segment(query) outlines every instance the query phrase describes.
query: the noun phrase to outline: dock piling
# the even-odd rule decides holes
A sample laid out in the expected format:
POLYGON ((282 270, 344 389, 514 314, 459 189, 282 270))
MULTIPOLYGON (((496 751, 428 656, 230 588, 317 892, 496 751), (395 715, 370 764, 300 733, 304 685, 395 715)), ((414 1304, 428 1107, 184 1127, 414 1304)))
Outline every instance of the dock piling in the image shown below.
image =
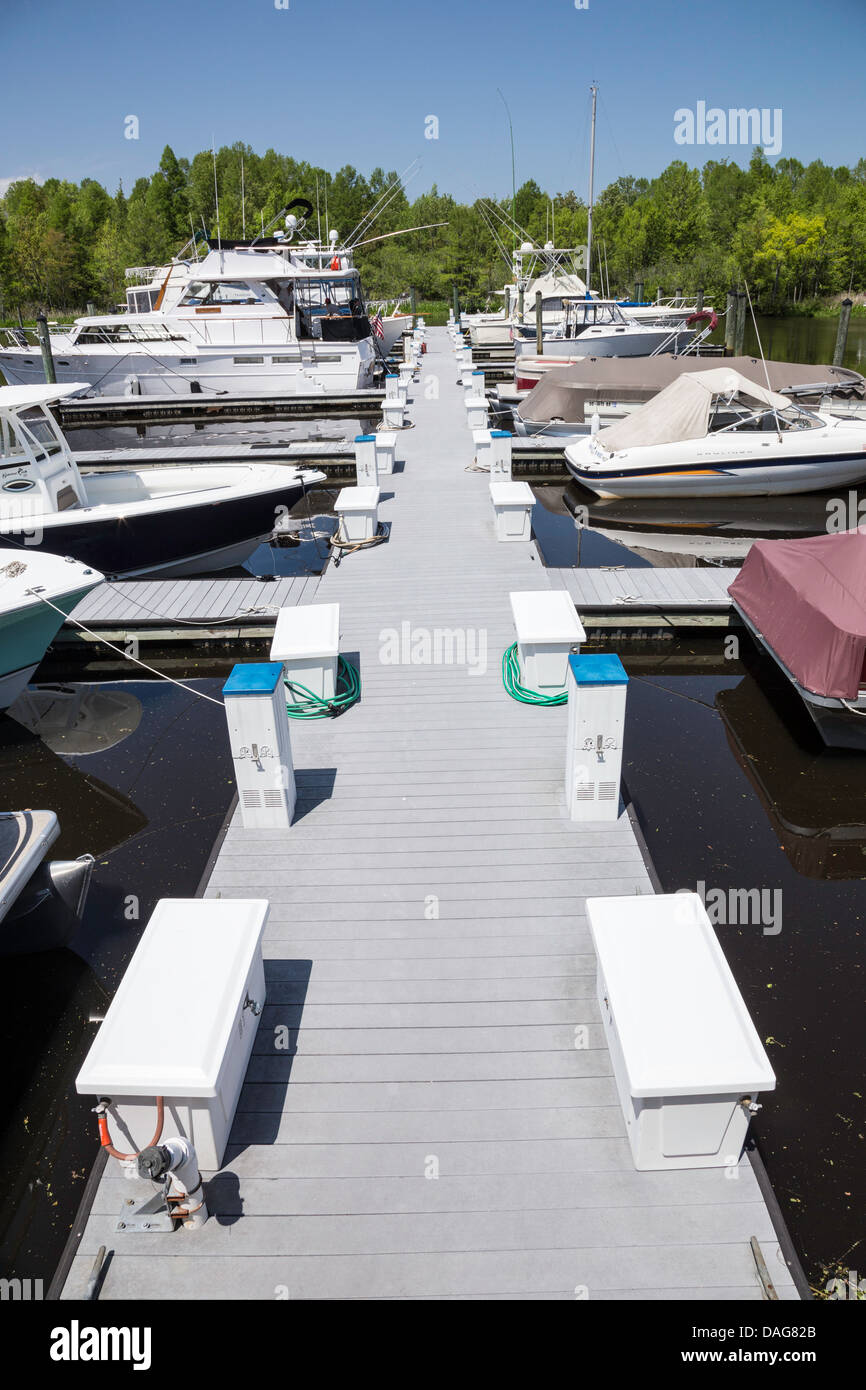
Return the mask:
POLYGON ((840 308, 840 316, 833 358, 833 366, 842 366, 846 347, 852 309, 852 300, 847 297, 842 302, 840 308))
POLYGON ((43 368, 46 384, 56 384, 56 375, 50 338, 46 316, 41 310, 37 315, 37 334, 41 352, 43 368))
POLYGON ((736 332, 737 306, 737 296, 735 290, 729 290, 727 294, 725 317, 725 335, 724 356, 729 357, 734 356, 734 348, 736 332))
POLYGON ((543 355, 543 331, 542 308, 542 295, 540 291, 536 291, 535 300, 536 341, 536 351, 538 355, 543 355))

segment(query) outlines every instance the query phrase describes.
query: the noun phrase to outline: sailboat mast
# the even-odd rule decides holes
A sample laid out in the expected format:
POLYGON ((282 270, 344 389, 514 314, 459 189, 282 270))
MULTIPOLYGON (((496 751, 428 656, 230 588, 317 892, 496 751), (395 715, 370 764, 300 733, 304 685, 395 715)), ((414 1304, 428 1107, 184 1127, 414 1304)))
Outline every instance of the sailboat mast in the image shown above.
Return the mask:
POLYGON ((590 293, 592 254, 592 223, 593 213, 596 118, 597 86, 591 86, 592 102, 591 141, 589 173, 588 216, 587 239, 586 279, 587 297, 590 293))

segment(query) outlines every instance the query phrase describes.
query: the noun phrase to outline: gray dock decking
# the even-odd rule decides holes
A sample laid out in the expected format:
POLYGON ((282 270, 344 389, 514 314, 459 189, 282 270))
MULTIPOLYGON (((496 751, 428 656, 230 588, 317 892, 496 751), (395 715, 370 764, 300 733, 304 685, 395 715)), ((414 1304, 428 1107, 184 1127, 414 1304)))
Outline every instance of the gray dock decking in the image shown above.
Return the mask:
POLYGON ((495 543, 487 477, 465 472, 472 448, 445 333, 434 330, 399 451, 406 469, 383 482, 382 518, 392 524, 388 544, 348 557, 318 582, 317 599, 341 604, 341 651, 361 663, 363 701, 337 720, 292 725, 299 802, 290 832, 244 832, 236 816, 218 855, 206 896, 268 897, 272 906, 264 946, 269 994, 222 1171, 210 1184, 211 1219, 200 1234, 115 1235, 114 1221, 132 1186, 106 1169, 63 1295, 80 1298, 99 1244, 113 1251, 101 1298, 761 1299, 749 1238, 757 1235, 781 1298, 797 1297, 751 1167, 638 1174, 632 1164, 595 998, 595 960, 583 909, 586 896, 654 891, 629 821, 580 828, 566 819, 562 786, 566 711, 517 705, 502 689, 499 662, 513 638, 508 591, 558 586, 561 577, 542 568, 533 545, 495 543), (457 664, 385 664, 381 644, 403 625, 486 633, 488 666, 482 675, 457 664), (441 400, 426 401, 423 379, 438 377, 441 400), (289 1051, 274 1047, 278 1027, 289 1029, 289 1051))
MULTIPOLYGON (((271 583, 251 578, 125 580, 108 582, 95 588, 73 609, 72 618, 99 631, 188 625, 194 638, 198 629, 255 624, 262 628, 274 623, 280 606, 314 602, 321 579, 316 575, 279 578, 271 583)), ((547 575, 551 583, 568 591, 582 617, 600 614, 638 614, 650 619, 678 614, 727 616, 732 612, 727 587, 739 571, 735 568, 669 569, 624 568, 620 569, 568 568, 543 570, 536 561, 535 571, 547 575)))

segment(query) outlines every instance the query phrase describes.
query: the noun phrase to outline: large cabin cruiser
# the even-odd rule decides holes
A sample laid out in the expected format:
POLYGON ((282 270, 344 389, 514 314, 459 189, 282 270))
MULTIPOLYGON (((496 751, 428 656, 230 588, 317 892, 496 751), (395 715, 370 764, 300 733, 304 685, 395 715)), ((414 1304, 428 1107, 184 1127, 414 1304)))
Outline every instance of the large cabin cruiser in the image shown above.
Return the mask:
MULTIPOLYGON (((126 312, 79 318, 71 328, 52 333, 51 341, 57 382, 85 382, 93 393, 105 395, 270 392, 297 394, 309 391, 362 389, 372 385, 377 354, 374 336, 365 312, 358 270, 336 252, 324 267, 282 245, 248 245, 208 250, 201 260, 174 260, 158 286, 153 282, 129 289, 126 312)), ((9 330, 7 344, 0 347, 0 368, 9 384, 33 385, 44 380, 41 356, 21 330, 9 330)))

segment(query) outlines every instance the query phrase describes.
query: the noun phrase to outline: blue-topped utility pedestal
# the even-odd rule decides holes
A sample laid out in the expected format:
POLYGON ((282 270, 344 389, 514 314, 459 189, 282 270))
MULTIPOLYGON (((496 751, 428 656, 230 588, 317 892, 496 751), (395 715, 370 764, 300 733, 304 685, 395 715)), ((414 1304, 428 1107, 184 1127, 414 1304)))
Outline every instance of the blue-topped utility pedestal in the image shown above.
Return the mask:
POLYGON ((245 829, 287 829, 291 824, 295 806, 296 792, 282 662, 236 664, 223 689, 223 693, 242 820, 245 829))
POLYGON ((354 447, 356 471, 356 479, 358 486, 376 486, 378 477, 376 450, 376 434, 371 434, 355 436, 354 447))
POLYGON ((618 656, 614 654, 580 654, 568 658, 568 724, 565 786, 567 807, 572 820, 584 821, 618 820, 626 700, 628 677, 618 656))

